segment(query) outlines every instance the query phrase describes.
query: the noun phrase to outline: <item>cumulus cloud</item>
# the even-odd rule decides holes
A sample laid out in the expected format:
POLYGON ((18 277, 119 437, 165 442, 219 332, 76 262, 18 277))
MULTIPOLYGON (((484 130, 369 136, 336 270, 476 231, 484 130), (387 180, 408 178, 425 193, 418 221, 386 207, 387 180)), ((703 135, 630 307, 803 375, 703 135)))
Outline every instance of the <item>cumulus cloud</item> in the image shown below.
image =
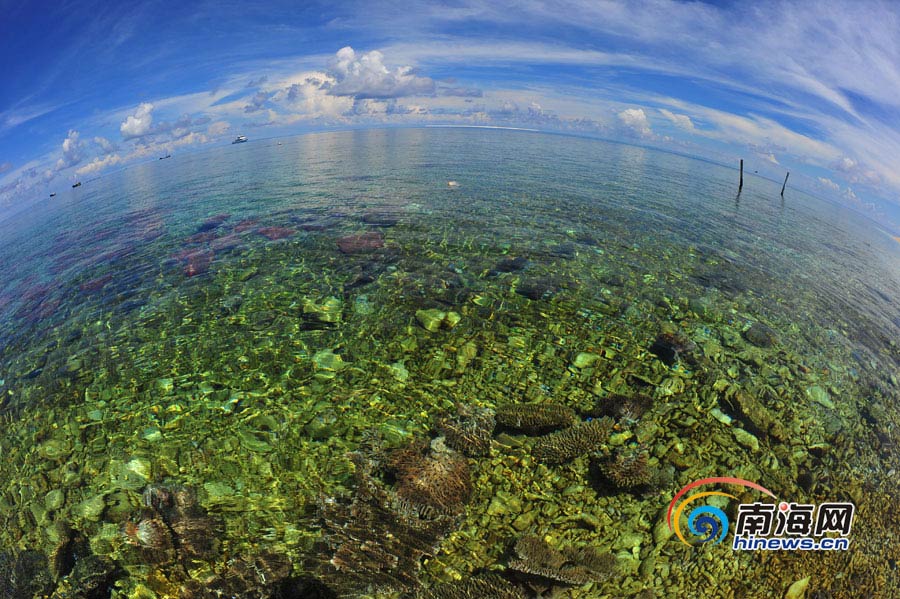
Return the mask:
POLYGON ((639 108, 630 108, 622 111, 617 114, 619 121, 625 128, 643 137, 652 135, 651 126, 643 109, 639 108))
POLYGON ((63 156, 57 161, 56 166, 57 171, 73 166, 81 162, 83 158, 84 143, 79 140, 79 133, 75 130, 70 130, 62 145, 63 156))
POLYGON ((694 124, 688 115, 674 113, 666 109, 659 108, 659 112, 662 114, 674 124, 678 127, 687 131, 694 131, 694 124))
POLYGON ((323 118, 328 119, 340 119, 354 108, 354 97, 331 95, 330 90, 336 83, 336 79, 328 74, 316 72, 302 74, 300 80, 276 92, 270 99, 275 102, 283 104, 292 114, 297 119, 323 118))
POLYGON ((75 171, 77 175, 82 175, 97 172, 115 164, 119 164, 122 160, 118 154, 109 154, 102 158, 96 157, 87 164, 79 168, 75 171))
POLYGON ((133 115, 128 116, 124 122, 120 125, 120 133, 125 140, 143 136, 151 132, 153 104, 149 103, 141 103, 133 115))
POLYGON ((340 96, 352 96, 360 98, 381 99, 433 94, 435 90, 435 84, 430 78, 418 76, 412 67, 408 66, 397 67, 392 70, 385 66, 382 53, 374 50, 363 54, 358 54, 348 45, 338 51, 330 64, 330 73, 335 77, 335 84, 329 89, 332 94, 340 96))

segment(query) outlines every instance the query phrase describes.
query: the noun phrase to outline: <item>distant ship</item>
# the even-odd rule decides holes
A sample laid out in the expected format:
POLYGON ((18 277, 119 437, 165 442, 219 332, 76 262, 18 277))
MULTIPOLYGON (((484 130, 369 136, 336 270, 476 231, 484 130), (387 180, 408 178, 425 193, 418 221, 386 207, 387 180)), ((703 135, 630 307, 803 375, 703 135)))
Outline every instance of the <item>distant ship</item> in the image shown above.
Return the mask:
POLYGON ((57 193, 54 192, 50 193, 50 195, 51 198, 56 196, 56 194, 57 193))
POLYGON ((247 137, 243 135, 239 135, 232 143, 233 144, 243 143, 248 141, 247 137))
POLYGON ((72 185, 72 188, 76 188, 81 186, 83 184, 79 181, 72 185))
POLYGON ((167 155, 160 157, 159 156, 159 160, 163 160, 166 159, 171 158, 171 154, 167 154, 167 155))

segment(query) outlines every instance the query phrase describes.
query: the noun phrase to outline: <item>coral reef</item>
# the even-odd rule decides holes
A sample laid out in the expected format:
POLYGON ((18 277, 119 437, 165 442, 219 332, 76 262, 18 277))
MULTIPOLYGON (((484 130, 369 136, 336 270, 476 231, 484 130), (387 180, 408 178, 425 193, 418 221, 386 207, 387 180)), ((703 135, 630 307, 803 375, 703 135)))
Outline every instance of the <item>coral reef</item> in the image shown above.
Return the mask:
MULTIPOLYGON (((415 588, 419 585, 418 574, 423 556, 433 555, 440 541, 455 525, 455 518, 429 510, 409 510, 391 487, 377 478, 378 471, 385 456, 378 453, 369 454, 359 451, 350 456, 355 468, 354 479, 356 484, 352 495, 345 497, 328 497, 319 501, 319 515, 323 531, 322 540, 305 563, 306 568, 315 573, 341 596, 357 596, 362 589, 372 588, 403 589, 415 588)), ((406 467, 416 453, 420 459, 424 454, 420 445, 414 452, 411 447, 400 451, 410 454, 405 456, 394 454, 393 459, 402 462, 394 465, 406 467)))
POLYGON ((190 580, 179 589, 179 599, 216 599, 222 597, 240 597, 244 599, 279 599, 315 597, 314 589, 321 589, 319 597, 329 597, 326 590, 310 581, 304 594, 298 594, 295 579, 290 579, 291 563, 287 557, 269 552, 265 552, 252 556, 245 555, 228 560, 226 569, 220 574, 213 575, 202 581, 190 580))
POLYGON ((415 595, 416 599, 525 599, 525 594, 521 587, 495 574, 485 574, 455 582, 440 584, 426 590, 421 590, 415 595))
POLYGON ((483 457, 490 453, 491 438, 496 422, 494 410, 487 408, 479 408, 459 403, 457 407, 457 414, 453 417, 445 418, 440 421, 437 428, 443 435, 448 446, 470 457, 483 457))
POLYGON ((613 454, 601 457, 598 462, 599 468, 606 480, 616 487, 622 489, 629 489, 651 484, 654 479, 654 471, 648 464, 649 455, 647 451, 640 448, 625 447, 617 449, 613 454))
POLYGON ((553 430, 567 427, 573 425, 576 421, 576 415, 574 410, 564 405, 549 403, 539 404, 508 404, 497 407, 496 420, 500 425, 510 428, 523 431, 529 434, 538 434, 553 430))
POLYGON ((139 513, 124 523, 121 528, 126 545, 124 551, 127 561, 136 561, 141 563, 162 564, 177 560, 184 565, 196 560, 210 561, 216 556, 218 549, 218 539, 223 527, 219 519, 208 514, 197 502, 196 495, 192 489, 180 485, 150 484, 142 491, 142 499, 144 506, 139 513), (131 547, 133 551, 128 551, 126 547, 131 547))
POLYGON ((650 346, 649 351, 656 356, 667 365, 671 366, 681 358, 691 364, 697 360, 694 353, 697 349, 697 345, 682 331, 664 331, 658 335, 654 343, 650 346))
POLYGON ((518 539, 514 548, 515 558, 509 561, 508 567, 514 571, 547 579, 553 582, 559 582, 570 585, 580 585, 590 582, 598 582, 606 580, 616 569, 616 558, 608 553, 600 554, 588 547, 575 548, 567 547, 558 551, 540 537, 533 535, 526 535, 518 539))
POLYGON ((611 433, 614 423, 612 419, 607 417, 582 422, 571 427, 538 439, 533 446, 533 455, 539 460, 549 464, 560 464, 585 454, 596 449, 598 445, 606 441, 611 433))
POLYGON ((598 399, 593 408, 588 412, 588 416, 595 417, 608 416, 618 420, 622 420, 628 423, 633 423, 639 420, 644 413, 653 405, 654 399, 648 395, 639 393, 634 395, 611 394, 603 398, 598 399))
POLYGON ((440 514, 455 514, 461 510, 471 495, 471 477, 467 461, 463 456, 445 446, 439 438, 429 445, 415 442, 402 449, 396 450, 388 456, 387 465, 388 470, 396 479, 396 492, 401 501, 411 509, 423 515, 440 514))

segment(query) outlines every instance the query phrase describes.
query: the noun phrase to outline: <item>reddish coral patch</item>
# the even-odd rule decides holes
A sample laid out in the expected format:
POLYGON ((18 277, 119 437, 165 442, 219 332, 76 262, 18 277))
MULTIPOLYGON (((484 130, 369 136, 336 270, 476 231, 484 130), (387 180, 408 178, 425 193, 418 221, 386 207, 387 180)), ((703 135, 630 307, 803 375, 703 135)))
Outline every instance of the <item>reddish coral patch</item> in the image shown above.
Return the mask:
POLYGON ((83 283, 79 287, 80 291, 85 292, 91 292, 101 290, 112 278, 112 274, 107 274, 83 283))
POLYGON ((233 229, 235 233, 239 233, 248 230, 253 229, 258 223, 257 219, 250 218, 242 220, 235 225, 233 229))
POLYGON ((186 256, 187 263, 183 269, 185 276, 192 277, 204 273, 208 270, 214 256, 213 251, 197 251, 186 256))
POLYGON ((263 227, 258 229, 257 232, 271 240, 277 240, 286 238, 296 233, 295 229, 284 227, 272 226, 274 227, 263 227))
POLYGON ((378 232, 368 232, 366 233, 346 236, 337 240, 337 244, 341 252, 347 254, 353 254, 369 252, 384 247, 384 238, 382 234, 378 232))

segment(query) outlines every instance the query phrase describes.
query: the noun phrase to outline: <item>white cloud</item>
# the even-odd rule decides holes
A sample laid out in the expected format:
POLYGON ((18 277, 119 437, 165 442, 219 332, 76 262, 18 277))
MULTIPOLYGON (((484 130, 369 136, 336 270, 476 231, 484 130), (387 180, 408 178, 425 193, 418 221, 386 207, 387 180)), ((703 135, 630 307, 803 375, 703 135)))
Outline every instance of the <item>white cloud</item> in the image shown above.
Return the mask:
POLYGON ((380 51, 372 51, 362 54, 357 54, 352 47, 348 46, 339 50, 329 66, 336 81, 330 88, 330 92, 335 95, 374 99, 382 99, 431 94, 435 92, 435 84, 430 78, 417 76, 411 66, 402 66, 391 70, 383 64, 384 57, 380 51))
POLYGON ((117 154, 109 154, 102 158, 96 157, 89 163, 79 168, 75 171, 78 176, 99 171, 113 165, 118 164, 122 161, 121 157, 117 154))
POLYGON ((828 178, 824 177, 818 177, 816 180, 819 186, 823 188, 836 193, 840 192, 840 185, 828 178))
POLYGON ((876 170, 852 158, 843 156, 831 165, 832 168, 845 174, 848 179, 851 183, 862 183, 877 186, 882 183, 882 178, 876 170))
POLYGON ((308 72, 302 74, 298 77, 292 78, 293 83, 281 89, 271 97, 271 101, 279 104, 288 110, 292 117, 296 117, 300 119, 321 119, 342 120, 345 114, 353 110, 354 102, 353 97, 332 95, 329 90, 336 84, 336 79, 328 74, 320 72, 308 72))
POLYGON ((659 111, 662 114, 674 124, 678 127, 687 131, 694 131, 695 127, 693 123, 688 115, 674 113, 666 109, 660 108, 659 111))
POLYGON ((100 136, 95 136, 93 139, 94 143, 98 145, 104 152, 108 153, 112 153, 117 150, 116 144, 105 138, 100 136))
POLYGON ((125 140, 143 136, 151 132, 153 103, 141 103, 133 115, 128 116, 124 122, 120 125, 120 133, 125 140))
POLYGON ((81 162, 83 155, 84 146, 83 142, 79 141, 79 133, 75 130, 70 130, 62 145, 63 156, 57 161, 56 166, 57 171, 73 166, 81 162))
POLYGON ((217 121, 210 124, 207 129, 207 133, 211 136, 215 137, 220 136, 227 132, 231 126, 227 121, 217 121))
POLYGON ((644 137, 652 135, 651 126, 643 109, 639 108, 631 108, 622 111, 617 114, 618 119, 624 127, 644 137))

